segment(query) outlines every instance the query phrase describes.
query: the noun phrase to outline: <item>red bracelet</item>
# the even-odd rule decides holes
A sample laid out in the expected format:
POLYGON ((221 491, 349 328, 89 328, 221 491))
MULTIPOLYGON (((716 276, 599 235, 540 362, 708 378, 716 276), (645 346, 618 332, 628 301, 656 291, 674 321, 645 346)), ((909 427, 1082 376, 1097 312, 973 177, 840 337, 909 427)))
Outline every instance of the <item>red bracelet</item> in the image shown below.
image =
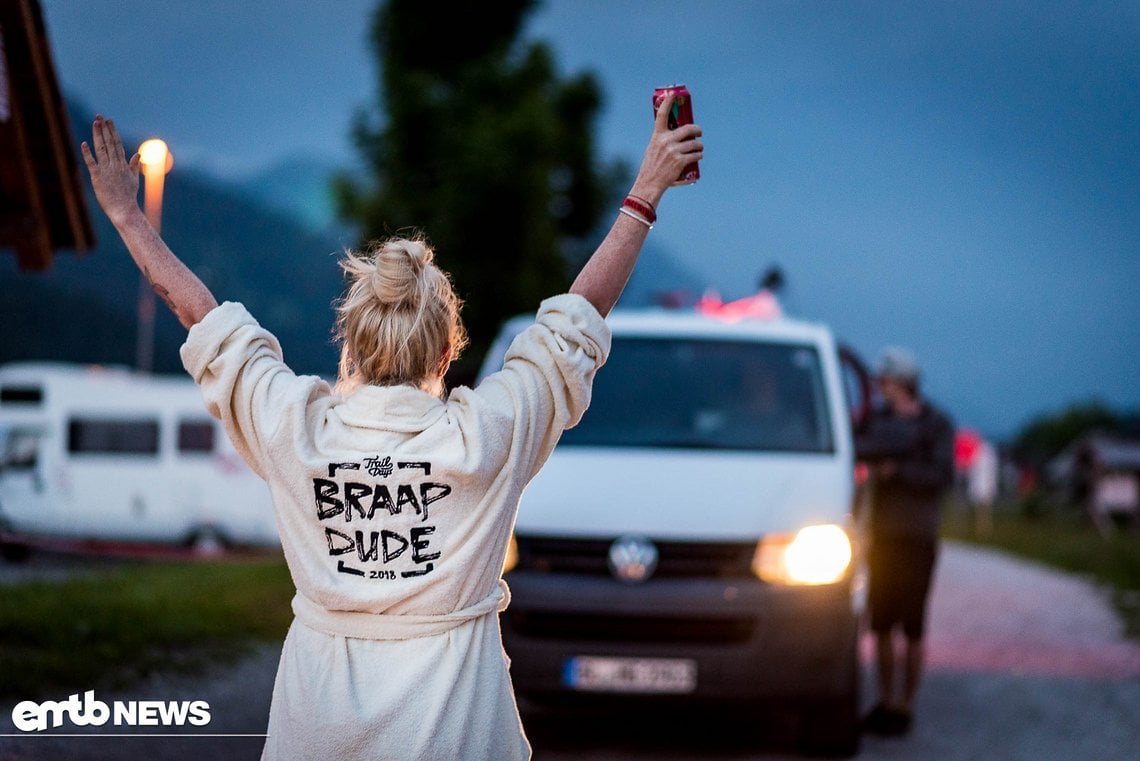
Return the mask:
POLYGON ((655 212, 655 208, 653 204, 646 199, 636 195, 630 193, 626 196, 646 204, 655 212))
POLYGON ((635 198, 631 196, 627 196, 622 203, 622 207, 628 208, 638 213, 647 219, 651 223, 656 222, 657 216, 652 206, 647 203, 635 198))

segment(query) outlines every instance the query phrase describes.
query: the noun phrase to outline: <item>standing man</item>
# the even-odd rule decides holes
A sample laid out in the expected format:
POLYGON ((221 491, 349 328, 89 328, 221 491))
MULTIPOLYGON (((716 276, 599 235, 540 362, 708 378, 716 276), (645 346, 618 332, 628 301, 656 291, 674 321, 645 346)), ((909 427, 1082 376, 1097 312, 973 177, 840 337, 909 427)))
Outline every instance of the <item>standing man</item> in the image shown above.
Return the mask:
POLYGON ((954 429, 949 419, 920 395, 918 363, 907 350, 892 347, 883 351, 876 368, 876 382, 884 404, 872 414, 856 437, 856 457, 869 465, 871 497, 869 564, 869 602, 872 628, 876 641, 878 701, 864 721, 865 730, 882 735, 902 735, 910 732, 915 698, 923 669, 926 604, 938 549, 941 503, 944 492, 952 484, 954 472, 954 429), (905 640, 902 663, 902 693, 896 693, 896 633, 900 628, 905 640))

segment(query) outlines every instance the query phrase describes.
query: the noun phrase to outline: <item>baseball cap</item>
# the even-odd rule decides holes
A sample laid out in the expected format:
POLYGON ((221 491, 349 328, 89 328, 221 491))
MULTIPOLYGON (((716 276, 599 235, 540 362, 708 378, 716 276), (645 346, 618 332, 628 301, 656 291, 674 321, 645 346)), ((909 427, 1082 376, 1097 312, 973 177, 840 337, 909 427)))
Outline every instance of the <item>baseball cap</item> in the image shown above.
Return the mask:
POLYGON ((918 381, 920 373, 919 365, 914 355, 907 349, 896 346, 892 346, 884 349, 880 354, 875 366, 875 373, 877 377, 884 377, 913 383, 918 381))

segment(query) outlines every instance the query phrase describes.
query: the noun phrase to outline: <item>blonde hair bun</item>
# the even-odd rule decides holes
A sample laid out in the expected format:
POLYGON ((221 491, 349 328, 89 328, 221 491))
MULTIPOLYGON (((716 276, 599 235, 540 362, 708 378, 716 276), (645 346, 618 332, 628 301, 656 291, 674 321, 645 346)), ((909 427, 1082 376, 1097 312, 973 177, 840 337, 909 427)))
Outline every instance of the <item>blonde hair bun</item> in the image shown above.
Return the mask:
POLYGON ((337 332, 342 345, 341 384, 392 385, 406 383, 420 384, 432 375, 449 349, 453 358, 467 344, 467 337, 459 318, 461 303, 448 277, 433 263, 434 253, 423 237, 405 238, 396 237, 371 244, 363 255, 347 250, 341 265, 348 279, 347 293, 337 306, 337 332))
POLYGON ((352 282, 368 282, 379 304, 394 308, 418 308, 430 288, 428 280, 436 268, 430 267, 433 257, 432 251, 419 241, 403 239, 392 239, 381 243, 364 257, 348 251, 341 266, 352 282))

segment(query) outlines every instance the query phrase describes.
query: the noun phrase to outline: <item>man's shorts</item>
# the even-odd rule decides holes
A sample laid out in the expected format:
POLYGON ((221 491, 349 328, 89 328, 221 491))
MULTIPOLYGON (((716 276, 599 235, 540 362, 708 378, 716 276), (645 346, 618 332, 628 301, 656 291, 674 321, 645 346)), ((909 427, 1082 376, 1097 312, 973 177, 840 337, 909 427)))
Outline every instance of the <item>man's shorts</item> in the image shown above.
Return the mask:
POLYGON ((868 555, 869 579, 869 603, 872 630, 877 633, 887 633, 900 624, 908 639, 917 640, 922 638, 925 630, 926 605, 937 554, 937 542, 923 538, 888 536, 875 536, 872 540, 868 555))

